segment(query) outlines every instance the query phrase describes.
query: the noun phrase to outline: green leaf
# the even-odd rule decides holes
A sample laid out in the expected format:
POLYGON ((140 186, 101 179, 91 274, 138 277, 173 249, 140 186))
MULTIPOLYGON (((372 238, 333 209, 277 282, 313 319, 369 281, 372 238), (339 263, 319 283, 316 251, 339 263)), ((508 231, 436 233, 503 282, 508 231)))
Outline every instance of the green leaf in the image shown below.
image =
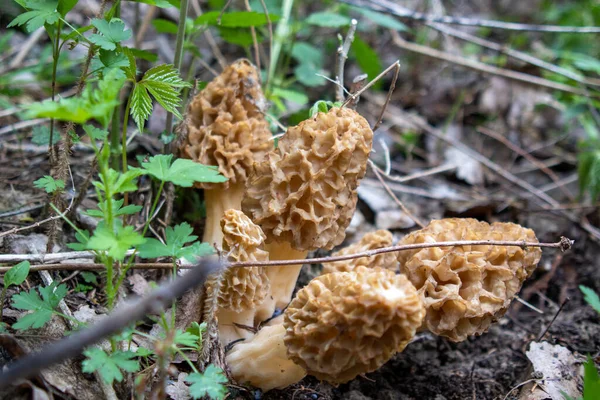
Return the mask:
POLYGON ((200 243, 196 242, 189 246, 184 247, 186 243, 194 242, 198 236, 192 235, 193 229, 189 224, 185 222, 172 228, 167 226, 165 244, 156 239, 148 238, 146 242, 139 247, 139 256, 143 258, 153 258, 164 257, 185 258, 192 261, 196 258, 211 254, 215 251, 209 243, 200 243))
MULTIPOLYGON (((268 22, 266 15, 262 13, 250 11, 244 11, 223 13, 219 24, 219 16, 221 15, 221 11, 212 11, 203 14, 197 18, 194 22, 197 25, 205 25, 219 26, 227 28, 246 28, 266 25, 268 22)), ((272 23, 278 21, 279 17, 269 13, 269 17, 272 23)))
POLYGON ((336 13, 330 12, 318 12, 310 15, 305 21, 308 24, 319 26, 321 27, 338 28, 350 25, 351 21, 351 18, 336 13))
POLYGON ((295 42, 291 54, 294 59, 300 64, 308 63, 312 64, 317 67, 321 67, 323 63, 323 54, 322 50, 318 48, 307 42, 295 42))
POLYGON ((131 114, 135 121, 140 131, 142 131, 144 122, 148 117, 152 110, 152 101, 149 94, 166 110, 181 120, 182 117, 178 110, 181 104, 179 93, 183 87, 191 87, 191 85, 180 78, 178 70, 172 65, 168 64, 164 64, 152 68, 146 72, 141 80, 135 84, 132 95, 131 102, 131 114))
POLYGON ((63 121, 69 121, 81 124, 86 122, 91 119, 95 119, 100 122, 103 126, 107 126, 114 109, 119 103, 117 96, 123 84, 125 78, 118 75, 117 70, 111 69, 97 84, 97 89, 90 85, 86 86, 81 96, 66 98, 62 98, 57 101, 46 100, 46 101, 32 104, 27 107, 27 117, 32 118, 42 117, 51 118, 63 121))
POLYGON ((152 157, 146 162, 142 163, 142 170, 146 173, 161 181, 167 182, 171 182, 176 185, 184 187, 191 187, 196 182, 205 182, 218 183, 227 181, 227 178, 218 173, 218 167, 203 165, 187 159, 177 159, 171 165, 172 155, 157 155, 152 157))
POLYGON ((83 126, 84 130, 92 140, 104 141, 104 139, 106 139, 108 135, 108 131, 106 130, 101 129, 88 124, 87 124, 83 126))
POLYGON ((594 361, 588 354, 586 363, 584 363, 584 383, 583 396, 584 400, 593 400, 600 399, 600 376, 595 366, 594 361))
POLYGON ((97 277, 95 273, 88 271, 82 271, 80 274, 80 275, 83 279, 85 282, 93 284, 98 284, 97 277))
POLYGON ((304 63, 299 65, 294 69, 294 73, 296 77, 303 85, 311 87, 315 87, 323 85, 327 81, 322 76, 316 75, 321 72, 316 66, 310 63, 304 63))
MULTIPOLYGON (((38 125, 33 128, 32 133, 32 140, 31 138, 32 143, 37 145, 44 146, 48 146, 50 139, 50 130, 48 126, 42 126, 38 125)), ((60 139, 60 135, 56 132, 52 136, 52 145, 58 143, 60 139)))
POLYGON ((121 19, 115 18, 111 19, 110 22, 103 19, 94 18, 90 23, 98 30, 99 34, 93 34, 88 38, 91 42, 106 50, 116 50, 116 45, 125 40, 131 38, 132 34, 131 30, 125 28, 125 24, 121 19))
POLYGON ((140 367, 139 363, 136 359, 136 353, 129 351, 115 351, 109 355, 99 348, 94 347, 83 351, 86 358, 82 363, 82 371, 88 373, 98 371, 105 382, 111 386, 114 381, 121 382, 124 377, 122 371, 132 373, 138 371, 140 367))
POLYGON ((33 182, 34 186, 38 188, 43 189, 48 193, 53 193, 58 191, 62 191, 65 187, 65 182, 62 180, 55 180, 52 176, 47 175, 33 182))
POLYGON ((62 16, 65 17, 68 12, 73 9, 76 4, 77 4, 79 0, 59 0, 57 9, 62 16))
MULTIPOLYGON (((229 43, 243 47, 247 47, 253 44, 253 40, 251 32, 248 28, 236 28, 218 27, 219 34, 222 39, 229 43)), ((264 37, 257 31, 257 42, 260 43, 264 40, 264 37)))
POLYGON ((186 382, 190 383, 190 395, 195 399, 199 399, 206 396, 213 400, 220 400, 224 399, 227 392, 225 384, 227 380, 222 370, 211 363, 206 369, 203 374, 197 373, 192 373, 186 378, 186 382))
POLYGON ((157 54, 147 50, 138 49, 136 48, 127 48, 131 55, 137 58, 139 58, 148 61, 152 63, 156 62, 158 60, 158 56, 157 54))
MULTIPOLYGON (((369 46, 369 44, 364 41, 357 35, 355 38, 351 48, 362 71, 368 75, 369 80, 371 80, 378 76, 382 69, 382 65, 379 57, 376 51, 369 46)), ((381 87, 381 80, 374 85, 375 89, 381 87)))
MULTIPOLYGON (((124 201, 123 199, 117 200, 112 199, 111 203, 112 207, 112 216, 132 215, 140 211, 142 208, 141 206, 132 204, 122 207, 124 201)), ((84 212, 89 216, 101 218, 106 218, 107 212, 107 201, 103 201, 98 203, 98 209, 91 209, 84 212)))
POLYGON ((272 94, 274 95, 295 103, 299 105, 303 105, 307 104, 309 100, 308 96, 304 93, 299 91, 275 87, 272 94))
POLYGON ((199 350, 201 347, 201 337, 190 332, 186 331, 184 332, 179 329, 177 329, 173 339, 173 344, 177 346, 181 346, 185 347, 192 348, 199 350))
POLYGON ((152 24, 158 33, 164 33, 177 34, 178 29, 178 25, 171 21, 165 19, 159 18, 155 18, 157 19, 152 20, 152 24))
POLYGON ((399 31, 409 31, 408 27, 390 15, 370 10, 363 8, 351 7, 378 25, 386 28, 393 29, 399 31))
POLYGON ((76 251, 83 251, 88 249, 88 243, 90 236, 88 231, 86 230, 80 230, 75 233, 75 237, 78 241, 78 243, 68 243, 67 246, 69 248, 76 251))
POLYGON ((38 290, 42 297, 33 289, 28 292, 22 292, 12 297, 12 306, 17 309, 33 311, 32 313, 27 314, 19 319, 12 327, 18 330, 25 330, 31 328, 40 328, 51 319, 53 311, 58 305, 60 301, 64 298, 67 292, 67 285, 54 283, 46 287, 39 287, 38 290))
POLYGON ((23 261, 14 266, 8 270, 4 276, 4 286, 8 287, 12 285, 19 285, 23 283, 27 277, 30 269, 30 265, 29 261, 23 261))
POLYGON ((26 7, 31 10, 17 16, 13 21, 11 21, 7 27, 9 27, 25 25, 28 32, 32 32, 45 25, 43 24, 53 25, 59 21, 61 14, 57 11, 58 1, 56 0, 30 0, 26 2, 26 7))
POLYGON ((93 184, 98 190, 104 192, 106 187, 110 188, 110 193, 105 193, 105 197, 113 197, 113 194, 129 192, 137 190, 135 179, 144 173, 144 172, 136 168, 130 168, 125 174, 112 169, 108 169, 106 176, 102 175, 100 177, 100 181, 94 181, 93 184))
POLYGON ((130 0, 128 1, 146 4, 159 7, 160 8, 166 8, 175 7, 179 9, 180 7, 180 1, 178 0, 130 0))
POLYGON ((583 285, 580 285, 579 287, 581 291, 584 295, 584 300, 595 310, 599 313, 600 313, 600 298, 596 292, 595 292, 590 288, 583 285))
POLYGON ((329 111, 331 108, 335 107, 339 107, 341 106, 341 102, 335 102, 319 100, 313 105, 309 111, 309 116, 310 118, 314 117, 317 113, 321 112, 325 113, 329 111))
POLYGON ((585 152, 581 152, 578 157, 578 172, 580 189, 581 195, 588 191, 592 197, 592 201, 595 201, 600 193, 600 151, 589 151, 585 152))
POLYGON ((120 261, 124 259, 126 253, 131 247, 139 245, 147 240, 135 231, 133 226, 123 226, 121 220, 116 220, 114 229, 110 229, 104 222, 100 222, 87 244, 88 249, 92 250, 107 251, 108 256, 120 261))
POLYGON ((125 54, 116 50, 112 51, 100 49, 98 57, 104 68, 104 70, 112 68, 125 68, 129 67, 129 60, 125 54))

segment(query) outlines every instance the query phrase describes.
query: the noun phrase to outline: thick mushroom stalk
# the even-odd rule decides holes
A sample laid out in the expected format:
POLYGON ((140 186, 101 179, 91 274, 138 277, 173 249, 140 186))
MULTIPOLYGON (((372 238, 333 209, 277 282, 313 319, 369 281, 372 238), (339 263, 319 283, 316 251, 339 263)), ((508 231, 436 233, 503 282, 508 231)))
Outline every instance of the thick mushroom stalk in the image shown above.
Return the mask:
MULTIPOLYGON (((236 340, 248 338, 254 335, 252 329, 254 325, 255 308, 264 301, 269 292, 270 284, 265 267, 247 267, 245 268, 229 268, 219 277, 215 277, 210 281, 212 287, 207 288, 209 293, 205 301, 218 301, 216 313, 219 331, 219 338, 222 344, 226 345, 236 340), (216 300, 210 294, 217 286, 219 290, 216 300), (216 285, 215 279, 221 279, 216 285)), ((261 229, 239 210, 227 210, 221 220, 223 236, 223 249, 229 262, 268 261, 268 253, 263 248, 265 237, 261 229)), ((208 304, 206 307, 209 313, 214 304, 208 304)))
MULTIPOLYGON (((541 256, 541 248, 524 248, 513 246, 477 245, 475 246, 437 247, 399 252, 398 257, 401 271, 415 286, 423 298, 427 311, 424 327, 436 335, 444 336, 456 342, 465 340, 468 336, 481 334, 487 330, 491 324, 502 316, 520 289, 524 280, 532 274, 541 256)), ((411 233, 402 239, 399 244, 430 243, 445 241, 470 240, 494 240, 538 242, 535 233, 531 230, 512 223, 496 223, 490 224, 472 219, 452 218, 432 221, 426 228, 411 233)))
POLYGON ((264 327, 250 340, 238 344, 226 355, 226 361, 235 380, 240 383, 248 383, 265 391, 277 388, 282 389, 299 381, 306 376, 306 371, 288 358, 284 341, 285 329, 281 318, 277 318, 273 325, 264 327))
POLYGON ((395 354, 403 350, 415 334, 425 315, 424 305, 415 288, 405 276, 396 274, 389 269, 361 267, 349 272, 334 272, 319 276, 298 292, 284 313, 284 324, 286 331, 284 339, 290 359, 306 369, 309 374, 334 384, 348 382, 360 374, 374 371, 383 365, 395 354))
MULTIPOLYGON (((278 147, 270 152, 262 162, 255 164, 247 186, 247 192, 241 207, 263 230, 267 237, 267 250, 272 261, 306 257, 307 252, 318 249, 330 249, 342 242, 356 205, 357 199, 356 189, 360 180, 365 174, 368 157, 371 149, 373 133, 366 120, 353 110, 346 108, 334 108, 326 113, 320 113, 296 126, 289 128, 279 141, 278 147)), ((257 318, 262 319, 270 317, 275 307, 282 308, 289 303, 301 267, 286 267, 269 268, 268 273, 271 283, 273 301, 267 299, 258 311, 257 318)))
POLYGON ((188 158, 206 165, 217 166, 221 174, 228 178, 227 182, 219 184, 202 183, 198 186, 204 189, 207 219, 203 239, 207 243, 220 245, 222 240, 220 220, 224 212, 229 209, 240 209, 246 182, 252 164, 261 159, 272 147, 271 135, 268 122, 264 119, 263 112, 266 102, 261 89, 258 71, 247 59, 240 59, 229 66, 205 87, 192 101, 186 114, 186 121, 182 125, 184 132, 179 148, 182 157, 188 158))
MULTIPOLYGON (((398 266, 397 257, 395 253, 385 253, 370 257, 363 257, 329 263, 325 263, 323 267, 322 274, 334 272, 348 272, 353 270, 360 266, 372 268, 378 267, 398 271, 398 266)), ((391 232, 386 230, 379 230, 374 232, 370 232, 364 235, 359 241, 341 249, 339 251, 332 253, 332 257, 349 255, 391 246, 393 242, 393 236, 391 232)))

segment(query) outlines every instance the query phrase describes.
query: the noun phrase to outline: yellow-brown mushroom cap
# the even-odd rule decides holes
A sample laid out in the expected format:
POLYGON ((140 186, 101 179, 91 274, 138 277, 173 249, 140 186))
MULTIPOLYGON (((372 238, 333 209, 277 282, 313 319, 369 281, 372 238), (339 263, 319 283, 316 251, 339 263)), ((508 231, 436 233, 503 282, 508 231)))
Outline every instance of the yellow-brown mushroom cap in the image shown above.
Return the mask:
POLYGON ((359 267, 350 272, 335 272, 319 276, 298 292, 284 313, 284 325, 287 331, 284 339, 290 359, 307 370, 309 374, 335 384, 347 382, 360 374, 377 370, 396 353, 403 350, 422 323, 425 311, 422 301, 415 288, 406 277, 385 269, 359 267))
POLYGON ((373 133, 366 120, 353 110, 346 108, 334 108, 326 113, 320 113, 296 126, 290 128, 279 141, 278 148, 270 152, 263 162, 255 164, 247 188, 247 193, 242 203, 242 209, 263 229, 269 241, 290 243, 294 249, 305 251, 320 249, 330 249, 342 242, 356 205, 357 199, 356 189, 359 181, 365 174, 368 157, 371 150, 373 133))
MULTIPOLYGON (((266 273, 265 267, 245 267, 243 268, 230 268, 224 272, 219 297, 219 305, 229 311, 238 312, 248 310, 261 303, 270 291, 269 279, 266 273)), ((221 225, 224 236, 223 249, 228 256, 229 261, 268 261, 268 253, 262 249, 264 244, 265 236, 261 229, 256 225, 242 212, 238 210, 227 210, 221 220, 221 225)))
MULTIPOLYGON (((480 334, 486 331, 492 323, 504 314, 513 298, 519 291, 524 280, 532 274, 541 256, 541 249, 537 247, 525 248, 514 246, 501 246, 478 245, 474 246, 437 247, 398 252, 398 258, 401 270, 415 286, 423 297, 427 312, 424 326, 434 334, 445 336, 454 341, 461 341, 472 335, 480 334)), ((490 224, 472 219, 452 218, 432 221, 426 228, 411 233, 401 240, 399 244, 431 243, 445 241, 470 240, 494 240, 538 242, 535 233, 531 230, 512 223, 496 223, 490 224)))
MULTIPOLYGON (((322 273, 324 274, 334 272, 346 272, 351 271, 360 266, 372 268, 379 267, 396 271, 398 268, 397 254, 389 252, 370 257, 364 257, 347 260, 328 263, 324 263, 322 273)), ((374 232, 370 232, 364 235, 359 241, 348 246, 332 254, 332 256, 343 256, 391 246, 393 242, 393 238, 392 233, 386 230, 379 230, 374 232)))
MULTIPOLYGON (((219 172, 229 179, 226 183, 217 184, 226 189, 230 183, 245 182, 252 164, 263 157, 273 146, 269 125, 263 114, 266 103, 260 84, 258 70, 247 59, 240 59, 230 65, 201 91, 190 103, 183 126, 185 134, 179 147, 182 156, 206 165, 218 166, 219 172)), ((212 188, 216 184, 199 184, 204 188, 212 188)))

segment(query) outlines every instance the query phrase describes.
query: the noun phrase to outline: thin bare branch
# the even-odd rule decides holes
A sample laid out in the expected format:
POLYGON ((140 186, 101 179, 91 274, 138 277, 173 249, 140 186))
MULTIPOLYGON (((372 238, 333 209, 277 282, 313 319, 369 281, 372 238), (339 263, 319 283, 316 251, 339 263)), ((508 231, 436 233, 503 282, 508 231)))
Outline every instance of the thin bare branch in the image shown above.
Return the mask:
POLYGON ((559 33, 579 33, 583 34, 592 33, 600 33, 600 27, 593 26, 589 27, 526 24, 516 23, 512 23, 500 21, 448 16, 435 16, 406 9, 389 0, 341 0, 343 2, 360 7, 369 8, 376 11, 385 12, 403 18, 432 23, 440 23, 457 25, 486 27, 496 29, 520 31, 548 32, 559 33))
MULTIPOLYGON (((354 40, 354 37, 357 26, 357 20, 352 18, 351 23, 346 36, 342 44, 338 47, 337 51, 336 66, 336 81, 338 85, 336 93, 336 100, 341 102, 345 100, 344 93, 344 75, 345 65, 351 45, 354 40)), ((340 38, 341 41, 341 35, 340 38)))

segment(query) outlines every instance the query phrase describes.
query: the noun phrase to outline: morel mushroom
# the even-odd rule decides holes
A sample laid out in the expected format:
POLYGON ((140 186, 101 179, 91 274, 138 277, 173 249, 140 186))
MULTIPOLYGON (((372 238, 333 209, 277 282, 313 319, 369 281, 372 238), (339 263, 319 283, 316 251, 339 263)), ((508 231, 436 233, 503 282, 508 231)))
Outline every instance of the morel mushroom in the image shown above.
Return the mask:
POLYGON ((229 66, 205 87, 192 101, 186 115, 186 122, 182 125, 185 134, 179 147, 181 156, 208 165, 218 166, 219 172, 228 178, 227 182, 219 184, 203 183, 198 184, 204 189, 207 217, 203 240, 212 244, 221 244, 222 236, 219 222, 224 212, 229 209, 240 209, 241 202, 250 168, 254 162, 260 160, 273 146, 269 125, 262 113, 266 103, 260 84, 259 72, 247 59, 240 59, 229 66))
POLYGON ((265 391, 277 388, 281 389, 299 381, 306 376, 306 371, 288 358, 283 338, 286 332, 280 317, 272 325, 263 327, 252 339, 235 345, 226 357, 226 361, 230 368, 232 377, 241 383, 248 383, 265 391))
MULTIPOLYGON (((267 250, 272 261, 306 257, 307 252, 318 249, 330 249, 342 242, 356 205, 357 199, 356 189, 359 181, 365 174, 368 157, 371 149, 373 133, 366 120, 353 110, 346 108, 333 108, 326 113, 320 113, 294 127, 289 128, 279 141, 278 148, 270 152, 262 162, 255 164, 247 186, 247 192, 241 207, 263 230, 267 237, 267 250)), ((268 270, 272 291, 272 301, 266 300, 258 314, 261 319, 270 317, 275 307, 284 308, 290 300, 301 267, 274 267, 268 270)))
MULTIPOLYGON (((253 333, 246 327, 254 327, 254 315, 256 306, 263 302, 269 292, 270 286, 269 280, 264 267, 247 267, 245 268, 230 268, 223 272, 220 281, 218 297, 218 308, 216 313, 219 329, 219 336, 221 343, 225 345, 238 339, 251 337, 253 333)), ((265 236, 260 228, 239 210, 227 210, 221 220, 222 231, 224 236, 223 243, 223 249, 229 261, 268 261, 268 253, 262 249, 264 244, 265 236)), ((209 294, 206 299, 211 299, 209 294)))
MULTIPOLYGON (((324 274, 334 272, 346 272, 351 271, 360 266, 368 267, 372 268, 379 267, 394 271, 398 270, 397 256, 394 252, 380 254, 372 257, 364 257, 347 260, 328 263, 324 264, 322 272, 324 274)), ((393 238, 392 233, 386 230, 378 230, 378 231, 367 233, 357 242, 350 245, 332 254, 332 257, 349 255, 391 246, 393 242, 393 238)))
POLYGON ((290 358, 317 378, 336 384, 347 382, 360 374, 376 370, 389 360, 394 354, 403 350, 422 323, 425 313, 424 305, 415 288, 406 277, 382 268, 369 268, 360 266, 350 272, 335 272, 319 276, 298 292, 284 313, 284 325, 286 329, 284 340, 290 358))
MULTIPOLYGON (((486 331, 492 323, 504 314, 512 300, 519 291, 524 280, 532 274, 541 256, 541 249, 537 247, 527 248, 512 246, 471 245, 451 247, 436 247, 398 252, 398 258, 401 270, 415 286, 423 297, 427 312, 425 320, 425 327, 434 334, 447 337, 453 341, 461 341, 472 335, 478 335, 486 331)), ((445 241, 470 240, 494 240, 538 242, 533 231, 512 223, 496 223, 490 224, 472 219, 451 218, 432 221, 426 228, 413 232, 401 240, 399 244, 430 243, 445 241)))

